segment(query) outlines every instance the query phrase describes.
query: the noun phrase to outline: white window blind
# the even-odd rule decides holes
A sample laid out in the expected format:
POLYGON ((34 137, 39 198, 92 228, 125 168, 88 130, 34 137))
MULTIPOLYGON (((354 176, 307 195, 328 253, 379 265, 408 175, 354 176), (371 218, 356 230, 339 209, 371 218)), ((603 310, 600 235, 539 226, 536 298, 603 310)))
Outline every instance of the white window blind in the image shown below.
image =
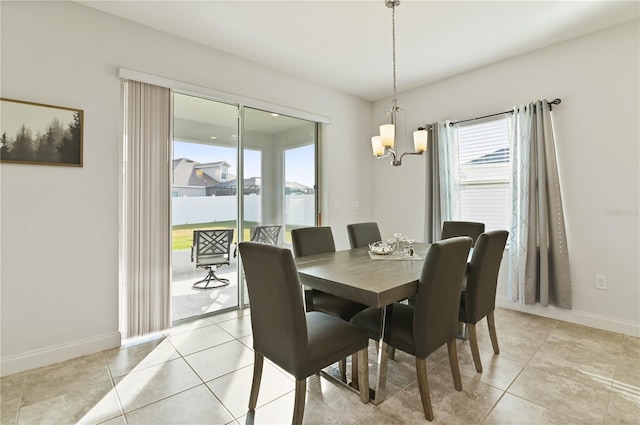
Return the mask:
POLYGON ((495 120, 461 126, 458 129, 460 184, 461 220, 481 222, 485 223, 485 231, 500 230, 506 230, 510 229, 511 193, 510 186, 511 160, 509 141, 508 120, 504 116, 495 120))

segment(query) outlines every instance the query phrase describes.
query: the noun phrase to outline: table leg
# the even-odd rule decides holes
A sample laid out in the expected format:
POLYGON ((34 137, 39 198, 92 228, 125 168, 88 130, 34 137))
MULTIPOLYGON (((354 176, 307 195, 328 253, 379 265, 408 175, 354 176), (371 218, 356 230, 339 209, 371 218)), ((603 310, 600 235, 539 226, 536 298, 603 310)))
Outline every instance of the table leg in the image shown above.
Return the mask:
POLYGON ((387 310, 390 306, 385 307, 381 309, 380 329, 380 337, 377 343, 378 347, 377 358, 378 363, 375 388, 375 395, 371 400, 373 404, 378 405, 386 398, 386 381, 388 357, 387 349, 387 345, 384 341, 384 333, 387 310))
POLYGON ((467 324, 463 322, 458 322, 458 331, 457 338, 461 340, 466 340, 469 338, 468 333, 467 324))

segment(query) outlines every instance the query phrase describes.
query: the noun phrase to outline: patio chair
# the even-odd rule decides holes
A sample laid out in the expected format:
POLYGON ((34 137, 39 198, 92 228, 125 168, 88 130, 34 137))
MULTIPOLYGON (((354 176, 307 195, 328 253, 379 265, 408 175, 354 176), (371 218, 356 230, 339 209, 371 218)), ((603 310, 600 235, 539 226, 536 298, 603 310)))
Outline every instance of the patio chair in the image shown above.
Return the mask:
MULTIPOLYGON (((220 288, 229 285, 230 280, 216 276, 215 271, 218 267, 230 264, 231 252, 231 246, 234 234, 234 229, 220 229, 216 230, 194 230, 193 235, 193 245, 191 248, 191 261, 196 263, 196 267, 204 268, 209 271, 205 278, 193 284, 193 287, 199 289, 209 289, 220 288)), ((233 256, 237 256, 235 250, 233 256)))
POLYGON ((279 235, 283 225, 258 225, 250 229, 250 240, 254 242, 258 242, 267 244, 277 246, 279 241, 279 235))

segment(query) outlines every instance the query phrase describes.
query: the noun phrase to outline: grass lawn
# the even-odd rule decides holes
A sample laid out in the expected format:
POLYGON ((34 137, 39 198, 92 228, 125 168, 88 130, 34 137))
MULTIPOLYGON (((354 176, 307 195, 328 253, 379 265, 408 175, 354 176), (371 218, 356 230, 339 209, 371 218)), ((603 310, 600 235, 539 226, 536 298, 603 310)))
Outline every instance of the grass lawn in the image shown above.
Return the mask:
MULTIPOLYGON (((172 250, 190 249, 193 242, 193 230, 226 229, 236 228, 237 222, 235 221, 226 221, 222 222, 218 222, 200 223, 172 226, 172 250)), ((250 240, 250 227, 260 224, 256 222, 244 222, 244 234, 243 240, 250 240)), ((285 239, 287 242, 291 242, 290 231, 294 228, 303 227, 301 226, 286 226, 285 239)), ((233 243, 237 242, 237 232, 234 232, 234 238, 233 243)))

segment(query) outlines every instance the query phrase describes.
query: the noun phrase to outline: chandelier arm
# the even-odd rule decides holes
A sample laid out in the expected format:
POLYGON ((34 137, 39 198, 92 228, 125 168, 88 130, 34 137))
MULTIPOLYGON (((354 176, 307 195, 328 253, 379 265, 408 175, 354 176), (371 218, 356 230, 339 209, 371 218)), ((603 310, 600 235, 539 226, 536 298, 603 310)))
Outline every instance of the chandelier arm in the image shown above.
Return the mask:
POLYGON ((386 148, 386 151, 387 155, 385 156, 391 156, 392 162, 391 160, 391 165, 396 166, 401 164, 401 159, 399 160, 397 159, 397 155, 395 151, 394 150, 390 148, 386 148))

